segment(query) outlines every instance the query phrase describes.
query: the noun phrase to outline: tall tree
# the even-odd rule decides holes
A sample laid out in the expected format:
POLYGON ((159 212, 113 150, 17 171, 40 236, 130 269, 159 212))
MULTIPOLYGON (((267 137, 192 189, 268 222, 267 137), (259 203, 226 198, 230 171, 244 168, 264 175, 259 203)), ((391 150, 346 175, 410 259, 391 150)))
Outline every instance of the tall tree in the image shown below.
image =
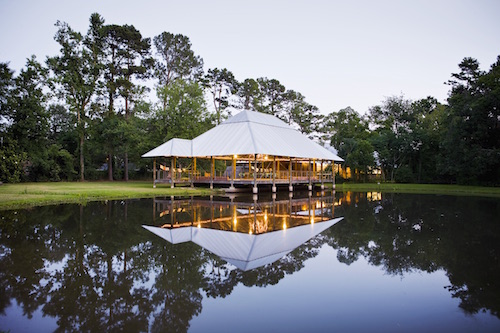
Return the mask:
POLYGON ((47 148, 48 144, 49 122, 48 124, 49 117, 46 107, 47 96, 43 93, 47 85, 47 70, 32 56, 27 62, 26 67, 21 70, 19 75, 14 79, 15 85, 10 103, 8 118, 12 124, 8 127, 8 132, 13 140, 17 142, 21 151, 26 152, 30 169, 30 176, 32 180, 36 180, 36 169, 43 169, 44 160, 43 155, 47 148))
MULTIPOLYGON (((131 115, 131 109, 130 104, 140 97, 146 89, 146 87, 140 86, 134 82, 135 78, 143 79, 147 77, 147 73, 148 69, 151 65, 151 58, 149 57, 150 45, 150 38, 143 38, 139 31, 132 26, 125 26, 124 35, 124 53, 125 63, 119 83, 120 84, 119 91, 121 97, 123 97, 125 104, 125 122, 129 123, 131 115)), ((128 156, 128 147, 126 143, 131 140, 126 140, 122 143, 125 144, 124 158, 124 178, 126 182, 129 179, 128 156)), ((131 133, 129 130, 123 133, 131 133)))
POLYGON ((215 68, 213 69, 209 69, 204 79, 204 83, 212 95, 212 99, 215 110, 217 124, 220 124, 222 119, 226 117, 224 112, 230 104, 229 100, 231 96, 237 92, 238 84, 232 72, 225 68, 221 69, 215 68))
POLYGON ((413 118, 411 106, 411 101, 404 99, 403 96, 394 96, 386 99, 381 106, 372 107, 369 111, 369 117, 375 129, 375 135, 373 139, 373 143, 375 148, 378 153, 378 158, 385 176, 390 178, 394 182, 395 173, 397 168, 405 164, 408 157, 412 150, 417 149, 412 144, 411 129, 410 125, 413 118))
POLYGON ((255 105, 258 98, 259 92, 260 94, 259 88, 259 84, 253 79, 250 78, 246 79, 238 85, 238 89, 236 94, 241 100, 238 106, 246 110, 251 110, 255 111, 255 105))
POLYGON ((163 107, 157 107, 153 120, 152 132, 156 134, 152 141, 153 146, 175 137, 191 139, 201 134, 212 126, 212 119, 206 109, 205 101, 202 87, 196 82, 188 82, 178 79, 162 90, 162 93, 166 95, 168 100, 167 109, 163 109, 163 107))
POLYGON ((270 79, 263 77, 265 78, 258 78, 257 81, 259 84, 260 95, 258 100, 256 106, 257 111, 274 115, 279 115, 282 111, 282 106, 284 95, 286 88, 278 80, 274 79, 270 79))
MULTIPOLYGON (((200 56, 196 56, 191 48, 191 44, 188 37, 180 34, 173 34, 168 32, 164 32, 154 38, 153 41, 156 52, 157 58, 155 65, 155 74, 158 79, 160 88, 168 87, 175 79, 180 79, 188 81, 197 79, 203 74, 203 61, 200 56)), ((163 108, 166 109, 167 100, 163 100, 163 108)))
POLYGON ((9 67, 8 63, 0 63, 0 124, 2 119, 2 118, 6 117, 8 113, 9 102, 14 84, 13 77, 14 73, 9 67))
POLYGON ((104 22, 102 18, 99 14, 95 13, 90 16, 90 26, 86 36, 82 36, 79 32, 74 31, 67 23, 61 22, 56 23, 58 30, 54 38, 61 45, 60 55, 53 57, 47 59, 47 64, 54 74, 53 81, 56 83, 57 91, 61 97, 65 98, 71 110, 76 116, 76 123, 79 135, 80 177, 81 182, 85 180, 84 146, 86 122, 88 115, 89 106, 98 89, 98 81, 100 77, 102 66, 100 58, 101 50, 100 30, 104 22))
POLYGON ((418 100, 412 103, 411 107, 413 119, 410 124, 411 132, 411 146, 409 163, 409 167, 415 176, 412 181, 423 182, 428 182, 439 181, 438 176, 438 169, 437 165, 440 152, 439 150, 440 138, 443 128, 443 118, 445 107, 432 97, 418 100))
POLYGON ((495 185, 500 185, 500 55, 488 72, 481 71, 477 60, 470 58, 466 58, 459 64, 460 72, 452 75, 453 79, 449 81, 451 91, 448 99, 449 107, 446 119, 447 129, 443 141, 443 160, 440 166, 450 177, 456 179, 460 183, 495 185))
POLYGON ((15 101, 13 93, 15 86, 14 73, 9 67, 8 63, 0 63, 0 157, 0 181, 15 182, 20 182, 23 172, 23 163, 26 161, 27 157, 26 153, 20 149, 16 140, 11 137, 8 126, 13 122, 12 113, 15 101))
MULTIPOLYGON (((116 110, 115 101, 120 95, 124 100, 124 107, 125 119, 128 120, 130 113, 129 103, 133 100, 134 95, 140 94, 141 88, 134 83, 133 79, 139 77, 145 77, 149 60, 148 55, 150 47, 150 39, 143 39, 141 34, 134 26, 128 25, 116 25, 115 24, 102 26, 101 33, 104 43, 105 65, 104 77, 108 100, 108 111, 105 117, 112 117, 116 110)), ((113 153, 114 149, 109 148, 108 157, 108 179, 113 181, 113 153)), ((125 179, 128 180, 128 151, 125 149, 125 179)))
POLYGON ((302 94, 293 90, 286 90, 283 96, 283 112, 279 116, 282 120, 286 122, 290 125, 300 119, 301 115, 304 113, 304 109, 306 105, 305 98, 302 94))
POLYGON ((329 134, 330 144, 338 150, 340 156, 344 158, 346 167, 350 167, 353 171, 357 170, 363 172, 366 181, 369 168, 374 166, 374 149, 369 140, 370 134, 367 118, 361 117, 352 107, 348 107, 327 115, 324 120, 323 131, 329 134))
POLYGON ((319 111, 317 107, 306 102, 304 97, 301 93, 291 90, 286 90, 282 96, 281 113, 277 116, 290 125, 295 125, 299 131, 313 139, 315 133, 319 131, 318 121, 320 116, 319 111))
POLYGON ((13 124, 8 128, 14 139, 19 143, 20 147, 30 155, 36 154, 43 145, 47 138, 48 130, 48 115, 45 104, 47 97, 43 91, 46 85, 46 71, 33 55, 27 62, 26 67, 21 70, 19 75, 14 79, 15 83, 15 87, 13 90, 13 103, 10 109, 9 117, 13 124))
POLYGON ((324 121, 325 129, 330 135, 330 144, 334 147, 338 149, 345 139, 368 139, 370 133, 367 119, 359 115, 355 110, 350 107, 348 107, 329 114, 324 121))

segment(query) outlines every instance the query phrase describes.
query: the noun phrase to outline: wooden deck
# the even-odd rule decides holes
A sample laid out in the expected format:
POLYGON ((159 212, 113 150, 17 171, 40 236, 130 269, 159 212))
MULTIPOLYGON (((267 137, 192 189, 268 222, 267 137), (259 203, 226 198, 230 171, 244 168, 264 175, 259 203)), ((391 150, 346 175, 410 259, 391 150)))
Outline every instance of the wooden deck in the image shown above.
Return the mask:
POLYGON ((281 187, 285 186, 306 185, 319 186, 319 185, 332 182, 332 175, 325 173, 292 172, 292 177, 288 177, 288 173, 281 173, 273 177, 272 173, 262 173, 253 178, 253 174, 242 174, 235 178, 227 176, 213 176, 215 177, 197 175, 185 174, 177 175, 172 183, 172 179, 167 172, 161 172, 154 181, 154 185, 159 184, 169 184, 173 187, 176 185, 207 186, 207 185, 230 189, 241 189, 248 188, 249 190, 253 187, 268 186, 272 186, 281 187))

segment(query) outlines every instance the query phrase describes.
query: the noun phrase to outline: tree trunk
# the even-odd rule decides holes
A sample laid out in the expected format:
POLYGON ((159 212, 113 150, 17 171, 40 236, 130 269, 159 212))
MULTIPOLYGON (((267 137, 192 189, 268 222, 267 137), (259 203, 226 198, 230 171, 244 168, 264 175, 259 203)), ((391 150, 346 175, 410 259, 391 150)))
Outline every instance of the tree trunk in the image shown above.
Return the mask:
POLYGON ((83 150, 84 140, 84 136, 83 131, 80 135, 80 180, 83 181, 85 180, 84 175, 84 157, 83 150))
POLYGON ((108 158, 108 179, 109 181, 113 181, 113 161, 112 157, 113 157, 112 153, 109 153, 108 158))
MULTIPOLYGON (((124 180, 127 181, 129 180, 128 170, 128 149, 127 144, 125 148, 124 165, 124 180)), ((125 120, 128 124, 129 115, 129 113, 128 106, 129 108, 128 102, 128 98, 125 98, 125 120)))

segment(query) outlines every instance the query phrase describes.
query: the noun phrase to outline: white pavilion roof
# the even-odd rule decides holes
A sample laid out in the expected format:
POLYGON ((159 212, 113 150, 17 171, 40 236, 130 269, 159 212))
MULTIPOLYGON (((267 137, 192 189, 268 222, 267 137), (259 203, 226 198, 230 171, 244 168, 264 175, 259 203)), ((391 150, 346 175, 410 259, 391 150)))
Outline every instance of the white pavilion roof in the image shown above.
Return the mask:
POLYGON ((177 228, 171 229, 147 226, 142 226, 146 229, 173 244, 191 241, 202 247, 242 270, 249 270, 274 262, 315 236, 343 219, 343 217, 312 224, 307 224, 283 230, 274 231, 256 235, 243 233, 205 228, 189 227, 177 228))
POLYGON ((185 157, 192 157, 192 140, 174 138, 170 140, 155 148, 142 156, 143 157, 166 157, 170 156, 185 157))
POLYGON ((173 139, 146 153, 141 157, 167 157, 171 156, 192 157, 201 157, 260 154, 286 157, 343 161, 340 157, 318 144, 276 117, 270 115, 252 111, 244 110, 215 127, 191 140, 173 139))

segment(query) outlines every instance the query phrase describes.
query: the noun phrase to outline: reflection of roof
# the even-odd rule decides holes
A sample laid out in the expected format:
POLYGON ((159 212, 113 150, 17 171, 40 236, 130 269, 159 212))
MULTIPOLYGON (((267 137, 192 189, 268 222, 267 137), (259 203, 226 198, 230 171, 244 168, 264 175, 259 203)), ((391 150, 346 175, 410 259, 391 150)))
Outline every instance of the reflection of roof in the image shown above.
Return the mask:
POLYGON ((173 139, 146 153, 142 157, 176 156, 191 157, 199 157, 222 156, 263 154, 267 155, 300 158, 322 159, 326 160, 343 161, 340 157, 311 140, 279 119, 271 115, 245 110, 235 115, 219 125, 191 140, 173 139))
POLYGON ((188 241, 192 241, 242 270, 249 270, 274 262, 315 236, 343 219, 343 217, 332 219, 332 220, 303 225, 283 230, 275 231, 256 235, 229 231, 216 230, 207 228, 188 227, 171 229, 147 226, 143 227, 171 243, 175 244, 188 241))

